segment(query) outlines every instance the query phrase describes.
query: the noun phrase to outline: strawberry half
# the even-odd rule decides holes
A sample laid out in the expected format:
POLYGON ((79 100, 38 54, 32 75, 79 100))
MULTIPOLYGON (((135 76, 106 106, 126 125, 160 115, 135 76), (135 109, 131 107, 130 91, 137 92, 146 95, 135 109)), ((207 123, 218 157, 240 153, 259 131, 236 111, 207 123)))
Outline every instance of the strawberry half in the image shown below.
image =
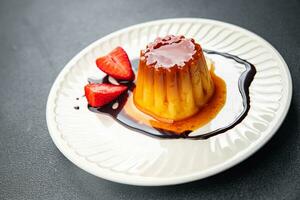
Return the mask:
POLYGON ((87 99, 89 105, 93 107, 99 107, 104 105, 112 101, 125 91, 127 90, 127 86, 121 85, 116 85, 105 83, 96 83, 98 84, 93 83, 85 86, 84 91, 85 89, 85 95, 87 99))
POLYGON ((98 68, 107 74, 116 79, 121 80, 133 81, 135 76, 133 71, 127 54, 124 49, 120 47, 117 47, 108 54, 102 57, 100 57, 96 60, 96 64, 98 68))

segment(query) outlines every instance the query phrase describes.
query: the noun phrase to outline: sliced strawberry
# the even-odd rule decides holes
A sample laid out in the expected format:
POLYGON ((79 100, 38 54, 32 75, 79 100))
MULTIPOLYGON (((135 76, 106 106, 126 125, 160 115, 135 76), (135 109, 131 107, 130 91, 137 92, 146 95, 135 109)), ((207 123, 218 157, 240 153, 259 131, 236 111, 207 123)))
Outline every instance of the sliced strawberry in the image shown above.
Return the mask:
POLYGON ((127 90, 127 86, 121 85, 115 85, 107 83, 96 83, 98 84, 93 83, 91 84, 87 84, 84 89, 85 91, 85 95, 87 99, 89 105, 93 107, 99 107, 104 105, 112 101, 125 91, 127 90))
POLYGON ((120 47, 117 47, 108 54, 102 57, 100 57, 96 60, 96 64, 100 70, 101 70, 107 74, 119 80, 126 80, 130 81, 134 80, 134 74, 127 54, 124 49, 120 47))

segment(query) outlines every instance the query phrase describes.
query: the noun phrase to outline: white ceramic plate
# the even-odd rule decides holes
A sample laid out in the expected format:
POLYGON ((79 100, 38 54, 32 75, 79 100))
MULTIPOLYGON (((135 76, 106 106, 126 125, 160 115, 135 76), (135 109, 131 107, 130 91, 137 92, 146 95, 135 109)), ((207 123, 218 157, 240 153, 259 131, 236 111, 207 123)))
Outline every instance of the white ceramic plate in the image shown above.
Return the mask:
MULTIPOLYGON (((57 78, 50 92, 47 104, 47 122, 50 134, 55 144, 66 157, 78 166, 90 173, 102 178, 117 182, 136 185, 167 185, 183 183, 204 178, 225 170, 244 160, 264 145, 275 133, 283 121, 289 108, 292 94, 292 84, 290 74, 286 63, 276 50, 267 42, 260 37, 242 28, 218 21, 203 19, 167 19, 140 24, 118 31, 96 41, 80 52, 66 65, 57 78), (122 126, 109 117, 91 112, 86 107, 87 103, 83 97, 79 100, 75 99, 83 95, 83 88, 89 76, 104 76, 95 65, 96 58, 107 53, 117 46, 122 46, 128 53, 131 59, 138 58, 140 49, 144 48, 147 43, 152 41, 158 36, 164 36, 168 34, 181 35, 194 38, 203 48, 233 54, 254 64, 257 70, 255 78, 250 87, 251 107, 247 117, 236 127, 225 133, 206 140, 166 139, 153 138, 128 129, 122 126), (79 110, 72 108, 77 105, 81 106, 79 110)), ((241 108, 238 96, 233 93, 228 93, 227 103, 219 115, 224 119, 228 119, 241 108)), ((227 63, 221 59, 216 59, 217 74, 225 79, 229 91, 236 86, 230 87, 230 76, 226 75, 225 65, 240 74, 241 70, 235 63, 227 63)), ((220 123, 220 117, 204 129, 200 129, 198 133, 220 123)))

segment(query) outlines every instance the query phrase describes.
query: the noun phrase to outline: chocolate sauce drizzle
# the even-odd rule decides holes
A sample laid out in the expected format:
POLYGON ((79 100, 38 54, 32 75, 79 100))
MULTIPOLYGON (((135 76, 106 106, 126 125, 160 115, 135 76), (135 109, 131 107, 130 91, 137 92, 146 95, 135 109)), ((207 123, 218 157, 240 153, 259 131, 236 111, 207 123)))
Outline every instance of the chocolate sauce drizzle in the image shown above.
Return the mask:
MULTIPOLYGON (((144 124, 139 123, 134 119, 130 116, 127 115, 123 108, 129 96, 133 91, 136 85, 132 82, 121 82, 129 87, 128 91, 124 93, 112 102, 100 108, 95 108, 88 105, 88 109, 93 112, 105 114, 109 115, 121 124, 129 128, 147 135, 162 138, 183 138, 203 140, 217 135, 225 132, 233 128, 240 123, 241 123, 248 113, 250 108, 250 103, 249 88, 253 80, 256 73, 255 67, 250 63, 236 56, 226 53, 222 53, 210 50, 204 50, 205 53, 210 54, 216 54, 235 61, 245 66, 245 71, 240 75, 238 82, 238 87, 243 100, 243 110, 237 118, 233 122, 228 125, 210 132, 203 134, 194 136, 190 136, 191 130, 188 130, 180 134, 176 134, 171 131, 160 129, 155 128, 144 124), (116 103, 118 104, 116 108, 116 103)), ((109 77, 105 76, 104 78, 100 80, 89 78, 88 81, 90 83, 109 83, 109 77)), ((137 72, 138 60, 134 60, 132 63, 135 72, 136 70, 137 72)))

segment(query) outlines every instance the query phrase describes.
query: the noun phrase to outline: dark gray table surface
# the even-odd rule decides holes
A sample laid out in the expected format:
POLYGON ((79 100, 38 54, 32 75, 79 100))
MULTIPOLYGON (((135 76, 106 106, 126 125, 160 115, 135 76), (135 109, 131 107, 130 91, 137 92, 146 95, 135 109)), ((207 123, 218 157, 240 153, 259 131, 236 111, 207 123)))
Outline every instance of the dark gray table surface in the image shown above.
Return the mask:
POLYGON ((0 1, 0 142, 0 199, 146 199, 300 199, 300 129, 299 125, 300 103, 300 0, 280 1, 271 0, 263 1, 254 0, 250 1, 215 1, 211 0, 191 1, 173 0, 161 1, 156 0, 142 1, 96 1, 60 1, 17 0, 13 1, 0 1), (154 187, 140 187, 118 184, 98 178, 85 172, 73 164, 61 154, 52 141, 48 132, 45 116, 46 102, 51 85, 63 67, 73 56, 90 43, 114 31, 134 24, 157 19, 175 17, 197 17, 215 19, 238 25, 256 33, 266 39, 281 53, 288 65, 292 75, 294 87, 292 104, 286 119, 276 135, 260 150, 244 162, 222 173, 206 179, 176 186, 154 187))

